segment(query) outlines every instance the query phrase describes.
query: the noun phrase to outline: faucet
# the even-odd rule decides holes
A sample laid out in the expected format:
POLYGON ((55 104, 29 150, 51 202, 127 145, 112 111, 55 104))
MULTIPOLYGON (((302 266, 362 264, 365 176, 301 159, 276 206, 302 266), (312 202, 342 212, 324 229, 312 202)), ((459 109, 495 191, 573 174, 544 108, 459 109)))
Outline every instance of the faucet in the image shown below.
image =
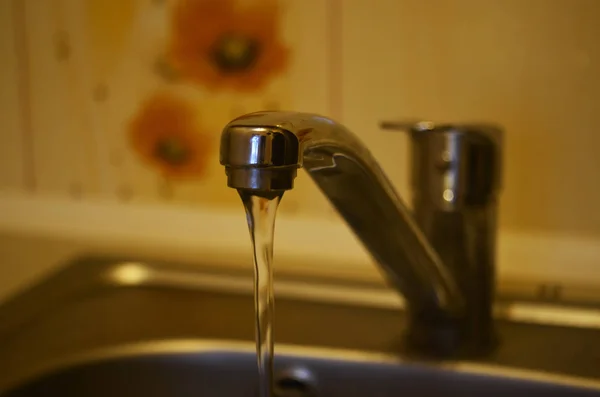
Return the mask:
POLYGON ((238 117, 225 126, 221 136, 220 161, 225 167, 229 187, 267 197, 292 189, 298 168, 304 168, 360 240, 391 283, 406 300, 407 323, 404 346, 408 352, 431 356, 469 356, 487 353, 495 344, 492 310, 494 291, 494 267, 497 205, 500 185, 501 129, 492 125, 459 125, 419 122, 412 124, 385 121, 381 126, 386 129, 400 129, 409 131, 412 151, 413 212, 408 208, 365 145, 344 126, 328 118, 313 114, 275 111, 262 111, 238 117))

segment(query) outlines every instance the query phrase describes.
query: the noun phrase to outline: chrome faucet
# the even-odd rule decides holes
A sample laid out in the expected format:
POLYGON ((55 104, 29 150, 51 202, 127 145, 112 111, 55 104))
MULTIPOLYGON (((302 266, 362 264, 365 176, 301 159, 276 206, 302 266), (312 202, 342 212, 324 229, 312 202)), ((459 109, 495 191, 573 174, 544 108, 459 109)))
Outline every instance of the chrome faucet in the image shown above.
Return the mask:
POLYGON ((270 196, 292 188, 298 168, 304 168, 338 211, 407 302, 408 323, 406 337, 408 351, 438 356, 480 354, 489 350, 494 344, 492 312, 497 201, 500 185, 501 132, 499 128, 487 125, 438 125, 428 122, 410 124, 383 122, 382 128, 408 130, 411 136, 412 160, 413 212, 408 209, 372 155, 356 136, 339 123, 319 115, 289 112, 256 112, 236 118, 225 127, 221 137, 220 162, 225 166, 229 187, 259 195, 270 196))

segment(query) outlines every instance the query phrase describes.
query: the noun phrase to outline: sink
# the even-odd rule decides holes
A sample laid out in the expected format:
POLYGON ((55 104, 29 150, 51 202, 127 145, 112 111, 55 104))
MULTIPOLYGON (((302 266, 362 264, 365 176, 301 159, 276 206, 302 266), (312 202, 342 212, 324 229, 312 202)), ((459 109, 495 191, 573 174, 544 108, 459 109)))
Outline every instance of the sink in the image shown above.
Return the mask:
MULTIPOLYGON (((66 396, 256 396, 256 362, 253 339, 252 274, 207 268, 201 269, 160 262, 86 258, 75 261, 0 307, 0 397, 66 396)), ((484 357, 447 361, 425 360, 412 357, 402 349, 403 314, 401 308, 374 302, 360 302, 315 298, 313 293, 303 295, 292 291, 302 291, 302 280, 281 282, 291 287, 278 291, 275 328, 276 348, 275 368, 278 396, 427 396, 450 395, 473 396, 600 396, 600 328, 517 321, 506 317, 497 319, 499 346, 494 352, 484 357)), ((346 286, 346 290, 371 288, 367 286, 346 286)), ((321 282, 331 290, 330 280, 321 282)))
MULTIPOLYGON (((225 343, 220 341, 187 341, 159 342, 142 345, 123 346, 111 352, 106 351, 81 359, 29 382, 6 395, 10 397, 63 396, 105 397, 156 396, 256 396, 256 360, 252 344, 225 343)), ((474 396, 596 396, 600 392, 591 384, 524 373, 520 374, 490 368, 449 365, 445 368, 405 363, 391 357, 338 351, 306 351, 284 347, 276 359, 275 370, 278 395, 309 396, 378 397, 404 395, 421 397, 445 395, 474 396)))

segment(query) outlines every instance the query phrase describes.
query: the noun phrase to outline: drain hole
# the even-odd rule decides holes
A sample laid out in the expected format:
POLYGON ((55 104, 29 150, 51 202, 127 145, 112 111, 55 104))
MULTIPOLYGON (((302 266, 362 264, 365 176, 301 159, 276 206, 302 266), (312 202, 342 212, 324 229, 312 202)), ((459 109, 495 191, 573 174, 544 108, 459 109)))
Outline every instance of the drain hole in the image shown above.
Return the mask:
POLYGON ((316 397, 315 379, 311 372, 304 368, 293 368, 282 372, 277 378, 274 387, 274 397, 316 397))
POLYGON ((307 384, 300 380, 291 378, 285 378, 277 381, 277 388, 283 391, 288 391, 298 393, 303 393, 307 392, 310 388, 307 384))

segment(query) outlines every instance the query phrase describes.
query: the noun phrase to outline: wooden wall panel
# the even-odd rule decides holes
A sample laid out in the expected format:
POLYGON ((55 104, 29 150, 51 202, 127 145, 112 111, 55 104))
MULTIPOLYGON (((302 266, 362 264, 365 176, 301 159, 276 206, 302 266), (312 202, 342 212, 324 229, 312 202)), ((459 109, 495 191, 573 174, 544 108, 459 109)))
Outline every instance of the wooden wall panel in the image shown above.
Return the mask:
POLYGON ((58 0, 47 1, 25 0, 26 8, 26 25, 28 40, 29 84, 29 96, 31 111, 31 124, 33 139, 33 160, 35 168, 35 191, 56 194, 69 194, 78 197, 97 191, 97 181, 93 172, 94 148, 90 146, 90 114, 84 103, 81 102, 81 82, 78 76, 81 71, 78 67, 77 60, 78 55, 72 39, 76 34, 69 25, 58 0))
POLYGON ((17 30, 18 26, 15 22, 17 18, 18 11, 15 2, 8 0, 1 0, 0 5, 0 126, 0 190, 15 190, 19 191, 25 188, 24 149, 22 130, 22 119, 21 94, 20 89, 25 81, 26 76, 21 75, 19 68, 18 46, 21 38, 17 30))

